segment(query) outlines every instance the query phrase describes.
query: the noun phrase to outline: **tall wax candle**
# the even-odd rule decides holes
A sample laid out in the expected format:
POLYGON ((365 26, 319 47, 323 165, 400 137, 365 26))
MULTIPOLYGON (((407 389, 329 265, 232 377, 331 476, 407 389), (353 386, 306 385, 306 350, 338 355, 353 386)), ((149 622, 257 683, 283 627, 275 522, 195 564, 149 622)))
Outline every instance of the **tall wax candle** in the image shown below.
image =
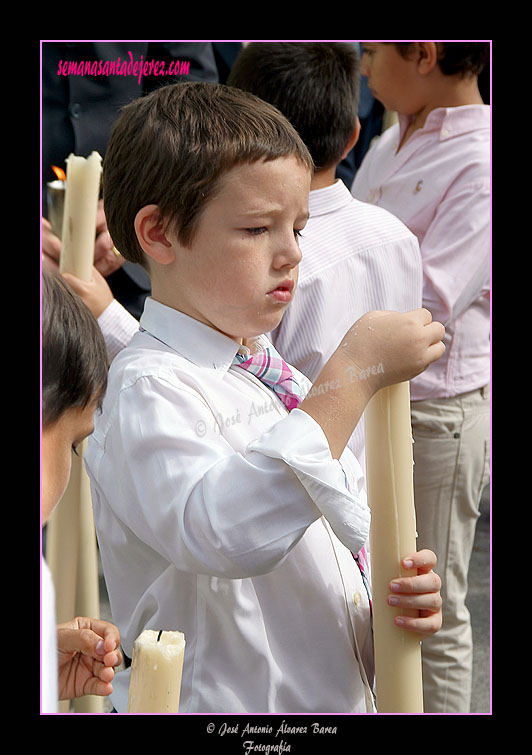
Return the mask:
POLYGON ((178 713, 181 687, 181 681, 185 647, 185 635, 178 631, 166 631, 144 630, 134 643, 131 668, 128 704, 128 713, 178 713))
POLYGON ((389 584, 395 577, 415 575, 415 571, 405 571, 401 565, 402 558, 416 552, 416 532, 413 478, 413 444, 411 424, 409 382, 382 389, 370 400, 365 412, 366 459, 368 501, 372 516, 370 539, 377 709, 379 713, 423 713, 421 650, 420 640, 416 636, 393 623, 394 615, 408 615, 406 611, 388 606, 389 584))
MULTIPOLYGON (((70 620, 76 615, 100 618, 97 550, 89 482, 80 450, 79 456, 73 458, 69 484, 48 525, 49 541, 47 548, 47 557, 56 589, 56 609, 58 621, 70 620)), ((92 276, 96 230, 96 219, 101 177, 101 156, 94 151, 87 159, 70 154, 66 161, 66 187, 62 231, 62 244, 59 266, 60 272, 69 272, 84 280, 90 280, 92 276)), ((95 696, 88 696, 74 700, 75 711, 84 712, 103 712, 103 699, 95 696)), ((69 706, 64 700, 61 706, 62 711, 69 706)))
POLYGON ((66 161, 66 189, 63 218, 62 235, 62 246, 60 258, 60 271, 71 273, 84 280, 91 280, 94 255, 94 248, 96 233, 96 220, 102 169, 102 157, 94 150, 87 159, 71 154, 66 161))

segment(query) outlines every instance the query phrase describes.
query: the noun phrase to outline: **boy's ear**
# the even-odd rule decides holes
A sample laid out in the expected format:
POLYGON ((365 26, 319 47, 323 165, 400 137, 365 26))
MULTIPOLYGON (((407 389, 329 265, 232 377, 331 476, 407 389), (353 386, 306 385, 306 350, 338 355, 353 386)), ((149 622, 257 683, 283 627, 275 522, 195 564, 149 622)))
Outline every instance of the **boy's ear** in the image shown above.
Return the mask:
POLYGON ((158 205, 147 205, 137 212, 134 223, 135 230, 139 243, 146 255, 162 265, 169 264, 175 260, 175 253, 174 246, 165 229, 163 220, 158 205))
POLYGON ((417 43, 418 53, 417 64, 418 62, 418 69, 421 74, 428 74, 437 66, 438 58, 438 50, 437 43, 433 42, 423 42, 417 43))
POLYGON ((355 128, 351 137, 347 144, 342 157, 342 161, 346 157, 356 144, 358 140, 360 134, 361 126, 358 116, 357 115, 355 128))

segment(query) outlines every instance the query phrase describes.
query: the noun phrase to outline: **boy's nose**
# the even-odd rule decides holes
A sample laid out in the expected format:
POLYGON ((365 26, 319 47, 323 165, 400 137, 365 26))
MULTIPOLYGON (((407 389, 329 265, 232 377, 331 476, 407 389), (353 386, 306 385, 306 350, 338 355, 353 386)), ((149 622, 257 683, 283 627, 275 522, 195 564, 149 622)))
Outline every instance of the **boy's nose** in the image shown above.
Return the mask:
POLYGON ((292 234, 290 238, 285 241, 280 248, 277 253, 274 260, 274 266, 278 268, 289 266, 292 268, 298 265, 301 260, 302 255, 297 238, 292 234))

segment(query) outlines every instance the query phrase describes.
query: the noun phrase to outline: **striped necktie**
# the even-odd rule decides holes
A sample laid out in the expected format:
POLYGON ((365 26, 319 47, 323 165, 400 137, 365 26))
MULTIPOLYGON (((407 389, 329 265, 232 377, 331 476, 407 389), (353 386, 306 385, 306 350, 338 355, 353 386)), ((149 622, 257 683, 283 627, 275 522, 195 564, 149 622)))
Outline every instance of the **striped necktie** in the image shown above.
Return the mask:
POLYGON ((273 346, 270 345, 258 353, 251 355, 240 350, 236 354, 233 364, 240 366, 254 375, 277 395, 289 411, 297 407, 303 398, 302 389, 290 368, 278 353, 273 346))

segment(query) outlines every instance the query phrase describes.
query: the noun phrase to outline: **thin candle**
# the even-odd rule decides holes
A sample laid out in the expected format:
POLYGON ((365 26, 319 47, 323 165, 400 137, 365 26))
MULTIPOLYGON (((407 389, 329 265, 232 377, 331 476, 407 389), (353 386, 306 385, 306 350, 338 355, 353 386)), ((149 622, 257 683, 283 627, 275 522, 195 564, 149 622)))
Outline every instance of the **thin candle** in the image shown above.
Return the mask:
MULTIPOLYGON (((66 621, 76 615, 96 617, 100 614, 97 549, 90 493, 90 484, 81 456, 72 458, 72 469, 68 486, 48 525, 50 544, 46 551, 56 588, 56 607, 59 621, 66 621), (63 574, 68 581, 67 589, 58 588, 63 584, 63 574), (65 612, 65 618, 59 618, 65 612)), ((84 280, 91 281, 96 233, 96 218, 101 177, 101 156, 94 151, 88 159, 71 154, 66 161, 66 187, 62 231, 62 244, 59 267, 60 272, 69 272, 84 280)), ((99 712, 103 711, 102 698, 94 696, 86 696, 75 701, 76 711, 99 712)))
POLYGON ((401 568, 402 559, 416 551, 416 530, 413 485, 413 458, 409 382, 382 389, 371 399, 365 413, 366 455, 368 498, 372 519, 370 536, 377 709, 379 713, 423 713, 421 650, 419 639, 413 634, 395 625, 392 620, 399 611, 387 605, 390 583, 395 577, 414 575, 401 568))

